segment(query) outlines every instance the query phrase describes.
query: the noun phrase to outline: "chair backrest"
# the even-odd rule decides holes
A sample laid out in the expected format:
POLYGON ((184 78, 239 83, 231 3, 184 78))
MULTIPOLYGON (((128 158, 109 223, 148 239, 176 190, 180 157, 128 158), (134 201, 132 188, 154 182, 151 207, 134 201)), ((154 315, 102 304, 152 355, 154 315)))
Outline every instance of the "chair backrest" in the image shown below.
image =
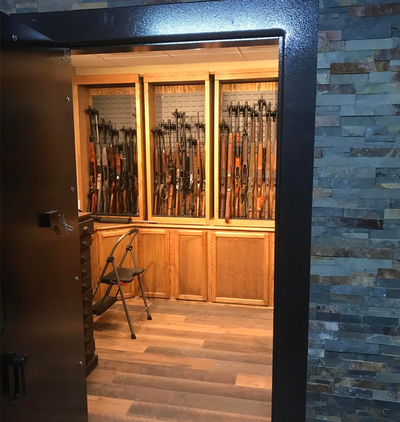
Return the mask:
POLYGON ((125 259, 128 252, 130 251, 131 253, 135 268, 136 266, 137 268, 136 260, 133 253, 132 249, 133 249, 132 245, 133 241, 137 234, 138 234, 139 230, 138 228, 132 228, 127 232, 120 237, 114 245, 109 255, 109 259, 114 257, 114 253, 116 249, 122 241, 124 239, 129 236, 130 236, 130 238, 128 244, 125 248, 125 251, 123 256, 119 264, 118 263, 118 267, 121 267, 125 259))

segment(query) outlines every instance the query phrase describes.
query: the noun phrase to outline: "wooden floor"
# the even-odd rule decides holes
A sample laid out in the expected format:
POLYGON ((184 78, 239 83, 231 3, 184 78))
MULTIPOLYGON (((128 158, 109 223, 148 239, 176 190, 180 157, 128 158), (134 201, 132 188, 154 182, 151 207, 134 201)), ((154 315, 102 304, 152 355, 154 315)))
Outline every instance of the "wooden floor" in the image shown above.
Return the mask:
POLYGON ((99 356, 99 366, 88 378, 89 422, 149 422, 153 421, 202 422, 269 422, 271 409, 272 345, 272 309, 234 305, 223 305, 193 302, 153 300, 150 306, 153 320, 147 321, 143 309, 143 302, 138 298, 127 300, 137 339, 132 341, 120 301, 95 321, 96 350, 99 356))

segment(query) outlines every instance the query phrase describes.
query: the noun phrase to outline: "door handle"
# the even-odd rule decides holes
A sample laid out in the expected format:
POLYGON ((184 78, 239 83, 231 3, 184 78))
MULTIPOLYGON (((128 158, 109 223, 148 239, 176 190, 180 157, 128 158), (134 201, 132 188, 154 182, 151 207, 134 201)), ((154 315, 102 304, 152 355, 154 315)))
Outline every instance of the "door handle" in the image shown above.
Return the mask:
POLYGON ((14 375, 14 389, 13 393, 10 381, 10 375, 9 377, 9 399, 12 403, 16 401, 20 397, 20 390, 25 397, 27 393, 26 390, 25 370, 25 366, 28 358, 26 354, 20 355, 14 352, 10 356, 8 362, 9 371, 13 369, 14 375))

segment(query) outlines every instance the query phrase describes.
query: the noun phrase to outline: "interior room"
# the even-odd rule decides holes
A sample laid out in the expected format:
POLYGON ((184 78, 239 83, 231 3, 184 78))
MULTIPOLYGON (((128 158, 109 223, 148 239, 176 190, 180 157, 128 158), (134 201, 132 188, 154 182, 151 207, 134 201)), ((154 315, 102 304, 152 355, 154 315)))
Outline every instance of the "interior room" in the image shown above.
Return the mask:
POLYGON ((72 50, 73 82, 73 103, 81 256, 81 271, 86 360, 88 408, 91 421, 131 420, 218 421, 271 421, 274 286, 275 241, 276 187, 278 162, 278 93, 279 43, 276 37, 258 45, 235 43, 188 48, 184 46, 113 53, 84 54, 72 50))

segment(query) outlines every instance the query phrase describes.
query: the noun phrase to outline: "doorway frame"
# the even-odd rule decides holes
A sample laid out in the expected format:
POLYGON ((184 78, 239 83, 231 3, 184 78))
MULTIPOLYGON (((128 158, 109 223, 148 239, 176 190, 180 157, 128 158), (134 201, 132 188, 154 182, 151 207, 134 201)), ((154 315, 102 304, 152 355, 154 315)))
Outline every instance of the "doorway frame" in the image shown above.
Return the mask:
POLYGON ((280 2, 273 0, 216 0, 187 3, 179 3, 106 9, 14 15, 16 19, 76 52, 97 53, 149 50, 163 48, 190 48, 207 47, 209 43, 220 43, 226 46, 231 42, 264 43, 270 38, 280 38, 279 88, 278 153, 275 247, 273 366, 272 422, 305 420, 307 368, 311 228, 315 118, 318 0, 287 0, 280 2))

